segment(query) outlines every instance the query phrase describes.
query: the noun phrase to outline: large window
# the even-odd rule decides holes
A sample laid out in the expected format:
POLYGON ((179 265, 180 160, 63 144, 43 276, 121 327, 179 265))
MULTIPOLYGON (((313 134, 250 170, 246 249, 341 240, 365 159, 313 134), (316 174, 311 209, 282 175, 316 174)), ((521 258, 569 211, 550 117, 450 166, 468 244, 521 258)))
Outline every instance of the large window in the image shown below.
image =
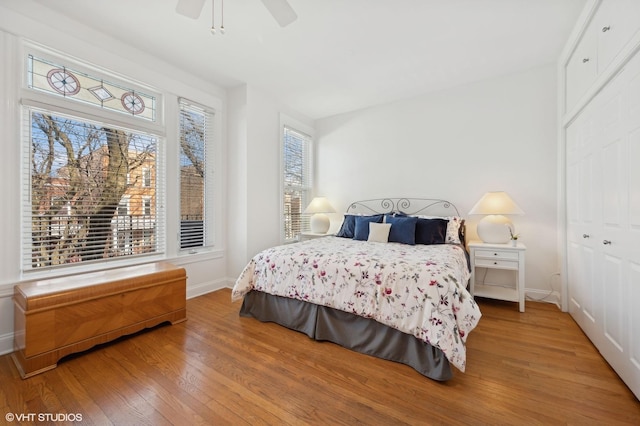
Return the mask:
POLYGON ((180 144, 180 249, 193 249, 213 244, 212 230, 206 225, 212 221, 207 219, 212 215, 210 202, 213 197, 209 196, 213 188, 212 175, 212 158, 209 154, 213 139, 213 112, 185 100, 180 100, 179 136, 180 144))
POLYGON ((24 165, 25 175, 23 248, 25 269, 34 269, 157 252, 162 249, 162 231, 155 214, 162 191, 157 178, 158 140, 156 136, 99 122, 32 107, 24 107, 26 146, 29 151, 24 165), (146 182, 145 169, 150 177, 146 182))
POLYGON ((27 84, 22 101, 23 172, 22 177, 22 263, 25 271, 76 265, 93 261, 105 261, 129 257, 163 253, 165 248, 164 179, 162 139, 163 127, 156 122, 156 98, 122 82, 108 81, 75 65, 71 68, 62 64, 64 60, 46 60, 30 54, 27 58, 26 80, 27 84))
POLYGON ((309 135, 285 125, 283 131, 283 144, 282 149, 283 163, 283 237, 286 242, 296 240, 301 232, 309 228, 308 217, 301 215, 311 199, 312 181, 312 171, 311 167, 312 161, 312 141, 309 135))

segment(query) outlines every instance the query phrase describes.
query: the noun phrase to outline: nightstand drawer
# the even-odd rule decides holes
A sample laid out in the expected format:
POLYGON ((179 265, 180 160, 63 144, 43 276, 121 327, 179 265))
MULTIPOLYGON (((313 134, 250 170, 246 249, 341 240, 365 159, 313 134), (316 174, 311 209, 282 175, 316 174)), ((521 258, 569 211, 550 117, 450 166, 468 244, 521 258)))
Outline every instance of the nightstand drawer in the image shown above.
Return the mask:
POLYGON ((475 250, 475 255, 476 259, 496 259, 513 260, 517 261, 519 259, 519 255, 517 252, 497 249, 498 250, 475 250))
POLYGON ((476 255, 475 264, 476 267, 483 267, 501 269, 507 269, 518 270, 519 265, 517 260, 515 261, 497 259, 489 259, 479 258, 476 255))

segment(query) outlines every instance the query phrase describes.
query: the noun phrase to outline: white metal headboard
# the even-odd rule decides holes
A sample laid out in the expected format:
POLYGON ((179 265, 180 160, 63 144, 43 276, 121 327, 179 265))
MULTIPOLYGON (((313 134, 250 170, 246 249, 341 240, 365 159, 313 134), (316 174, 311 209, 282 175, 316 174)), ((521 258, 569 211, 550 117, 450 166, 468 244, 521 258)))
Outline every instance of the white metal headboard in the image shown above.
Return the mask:
POLYGON ((356 201, 351 203, 347 209, 347 213, 352 214, 381 214, 386 213, 399 212, 410 215, 425 215, 445 217, 450 216, 460 216, 458 209, 454 204, 446 200, 439 199, 419 198, 410 198, 404 197, 402 198, 382 198, 356 201))

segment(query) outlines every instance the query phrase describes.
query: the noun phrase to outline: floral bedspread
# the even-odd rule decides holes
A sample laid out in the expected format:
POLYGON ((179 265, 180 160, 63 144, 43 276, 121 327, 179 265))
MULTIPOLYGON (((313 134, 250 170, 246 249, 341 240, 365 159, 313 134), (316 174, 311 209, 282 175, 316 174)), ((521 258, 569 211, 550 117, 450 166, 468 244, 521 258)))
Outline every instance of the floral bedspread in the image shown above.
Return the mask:
POLYGON ((237 280, 232 292, 232 300, 238 300, 253 289, 275 295, 293 298, 341 310, 372 319, 418 338, 442 350, 451 364, 464 372, 466 361, 465 339, 481 318, 480 310, 466 289, 466 284, 470 276, 464 251, 461 247, 449 244, 412 246, 398 243, 378 243, 335 237, 326 237, 318 239, 269 248, 256 255, 245 268, 237 280))

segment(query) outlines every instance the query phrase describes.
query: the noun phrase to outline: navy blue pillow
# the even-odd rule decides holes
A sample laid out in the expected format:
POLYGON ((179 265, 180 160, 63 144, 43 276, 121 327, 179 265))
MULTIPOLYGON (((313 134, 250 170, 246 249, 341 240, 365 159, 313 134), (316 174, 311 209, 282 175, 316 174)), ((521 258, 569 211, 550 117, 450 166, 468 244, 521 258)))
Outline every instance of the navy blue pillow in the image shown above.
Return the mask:
POLYGON ((369 234, 369 223, 373 222, 376 223, 382 223, 383 215, 375 215, 371 216, 355 216, 355 228, 354 235, 353 239, 367 241, 369 234))
POLYGON ((341 227, 339 231, 336 235, 338 237, 350 238, 354 238, 355 226, 355 221, 356 215, 344 215, 344 219, 341 227))
POLYGON ((418 217, 400 216, 396 216, 386 215, 385 218, 386 223, 390 223, 391 225, 388 241, 391 242, 396 242, 411 245, 415 245, 416 227, 418 217))
POLYGON ((437 219, 439 218, 429 219, 419 218, 416 224, 415 243, 427 245, 432 244, 442 244, 446 243, 446 236, 448 221, 447 219, 437 219))

